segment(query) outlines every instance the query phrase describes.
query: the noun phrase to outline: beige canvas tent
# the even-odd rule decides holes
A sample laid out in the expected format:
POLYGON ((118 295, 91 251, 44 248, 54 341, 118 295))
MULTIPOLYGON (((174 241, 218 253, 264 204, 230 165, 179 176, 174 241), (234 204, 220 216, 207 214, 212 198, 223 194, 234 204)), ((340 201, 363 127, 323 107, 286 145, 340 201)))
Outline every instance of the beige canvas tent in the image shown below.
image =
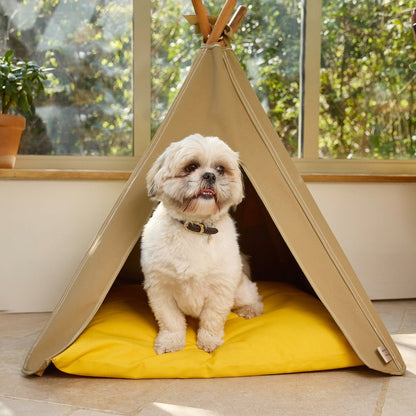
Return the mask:
POLYGON ((94 316, 129 256, 131 262, 143 227, 153 208, 146 193, 145 175, 158 155, 172 142, 196 132, 218 136, 239 152, 247 184, 247 199, 242 209, 258 222, 257 233, 249 233, 254 228, 244 224, 244 212, 237 218, 238 226, 248 249, 264 243, 268 247, 251 253, 255 261, 257 255, 265 256, 254 269, 254 277, 264 279, 269 269, 287 265, 290 274, 305 277, 315 293, 327 309, 363 363, 368 367, 385 373, 399 375, 404 373, 405 367, 399 352, 370 301, 347 259, 274 130, 231 48, 216 41, 203 44, 180 91, 147 151, 136 167, 118 200, 102 226, 46 326, 29 352, 23 368, 24 375, 41 374, 55 356, 69 346, 79 335, 94 316), (283 246, 288 260, 280 261, 283 246))

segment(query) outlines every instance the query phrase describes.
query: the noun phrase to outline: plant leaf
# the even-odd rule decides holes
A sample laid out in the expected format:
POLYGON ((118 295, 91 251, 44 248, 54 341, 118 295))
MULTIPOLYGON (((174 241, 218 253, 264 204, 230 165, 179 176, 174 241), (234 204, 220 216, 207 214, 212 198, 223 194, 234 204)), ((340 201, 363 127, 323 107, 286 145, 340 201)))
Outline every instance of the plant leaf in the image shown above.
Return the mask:
POLYGON ((6 61, 9 61, 9 63, 13 54, 13 51, 12 50, 8 50, 5 54, 5 57, 6 61))

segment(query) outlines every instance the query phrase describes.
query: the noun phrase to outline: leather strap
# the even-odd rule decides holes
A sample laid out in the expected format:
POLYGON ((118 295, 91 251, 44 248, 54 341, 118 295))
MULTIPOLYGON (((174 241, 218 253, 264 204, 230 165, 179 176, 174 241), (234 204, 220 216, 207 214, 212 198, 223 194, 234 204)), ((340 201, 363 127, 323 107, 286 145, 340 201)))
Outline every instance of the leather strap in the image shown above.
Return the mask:
POLYGON ((182 223, 184 227, 187 231, 193 232, 199 234, 208 234, 210 235, 218 233, 218 229, 213 227, 209 227, 203 224, 204 223, 194 222, 190 222, 180 221, 181 225, 182 223))

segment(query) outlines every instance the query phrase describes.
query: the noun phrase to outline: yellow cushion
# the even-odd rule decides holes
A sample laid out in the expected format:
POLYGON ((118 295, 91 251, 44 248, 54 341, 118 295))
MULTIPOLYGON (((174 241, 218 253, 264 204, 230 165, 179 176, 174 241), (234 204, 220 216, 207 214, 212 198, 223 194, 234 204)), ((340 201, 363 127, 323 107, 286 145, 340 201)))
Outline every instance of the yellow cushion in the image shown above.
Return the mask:
POLYGON ((72 345, 53 359, 54 365, 62 371, 72 374, 100 377, 133 378, 197 378, 243 376, 311 371, 357 366, 362 364, 321 302, 312 296, 286 284, 275 282, 259 282, 259 292, 263 296, 264 312, 262 316, 247 321, 231 312, 226 323, 224 344, 210 354, 196 348, 197 320, 188 320, 186 345, 183 351, 159 355, 153 350, 153 343, 157 333, 157 326, 147 302, 146 295, 140 286, 126 286, 114 287, 90 324, 72 345))

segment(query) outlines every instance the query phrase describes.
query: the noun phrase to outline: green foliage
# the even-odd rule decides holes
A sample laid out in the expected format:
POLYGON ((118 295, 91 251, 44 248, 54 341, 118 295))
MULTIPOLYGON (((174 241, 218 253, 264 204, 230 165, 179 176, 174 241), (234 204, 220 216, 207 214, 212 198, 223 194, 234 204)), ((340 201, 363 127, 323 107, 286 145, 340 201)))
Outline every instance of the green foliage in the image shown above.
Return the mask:
POLYGON ((169 107, 176 95, 198 49, 201 39, 194 35, 193 29, 186 21, 183 17, 184 7, 180 2, 169 0, 153 0, 151 4, 152 31, 151 46, 152 65, 151 68, 151 83, 152 121, 151 125, 152 137, 163 119, 169 107))
POLYGON ((277 2, 273 0, 253 0, 248 7, 248 13, 236 35, 235 52, 243 66, 256 93, 268 114, 270 120, 289 153, 293 156, 297 154, 298 148, 299 87, 300 26, 300 5, 298 1, 284 0, 277 2))
POLYGON ((408 67, 414 60, 415 48, 410 25, 411 10, 405 1, 354 0, 350 1, 323 0, 323 9, 321 84, 320 147, 321 157, 349 158, 366 157, 381 159, 414 157, 416 148, 416 127, 414 74, 408 67))
POLYGON ((34 98, 44 90, 43 82, 46 78, 46 74, 51 69, 41 67, 35 63, 27 60, 13 60, 13 50, 8 50, 4 56, 0 57, 0 93, 1 109, 3 114, 7 114, 13 106, 24 113, 32 113, 34 110, 34 98))

